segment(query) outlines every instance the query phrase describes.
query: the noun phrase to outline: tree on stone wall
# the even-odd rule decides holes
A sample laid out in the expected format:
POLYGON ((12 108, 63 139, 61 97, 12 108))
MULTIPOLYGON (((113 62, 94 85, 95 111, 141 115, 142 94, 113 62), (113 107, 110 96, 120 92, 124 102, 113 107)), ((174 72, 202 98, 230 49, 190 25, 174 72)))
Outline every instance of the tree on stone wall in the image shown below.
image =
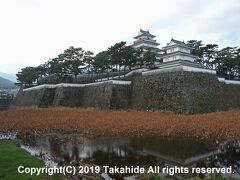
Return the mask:
POLYGON ((154 68, 154 64, 156 61, 156 53, 151 51, 152 50, 149 50, 144 53, 143 54, 143 62, 150 68, 154 68))
MULTIPOLYGON (((46 62, 36 67, 28 67, 24 68, 17 74, 18 80, 18 84, 24 84, 31 85, 33 84, 43 77, 52 75, 61 81, 67 75, 74 75, 75 77, 86 70, 89 75, 91 72, 100 73, 98 72, 107 73, 108 80, 109 78, 110 72, 118 71, 120 77, 120 73, 123 69, 125 74, 127 69, 131 70, 134 67, 141 67, 146 64, 150 68, 154 68, 154 64, 156 60, 156 53, 149 50, 145 52, 141 49, 136 49, 126 45, 126 42, 121 41, 108 48, 107 50, 101 52, 94 56, 93 52, 83 50, 82 48, 78 48, 71 46, 65 50, 55 58, 50 59, 46 62)), ((191 40, 186 43, 193 48, 192 53, 197 56, 196 62, 204 64, 208 68, 216 69, 218 75, 231 79, 238 77, 240 78, 240 48, 236 47, 228 47, 218 50, 218 44, 202 44, 202 41, 196 40, 191 40)))
POLYGON ((87 69, 87 72, 89 75, 90 71, 91 66, 92 68, 93 60, 93 55, 94 53, 90 51, 86 51, 84 54, 83 58, 83 62, 87 69))
POLYGON ((214 61, 218 51, 218 45, 216 44, 208 44, 202 47, 203 51, 203 64, 207 67, 213 69, 214 67, 213 61, 214 61))
MULTIPOLYGON (((135 66, 137 62, 137 54, 136 50, 132 47, 130 46, 126 46, 123 50, 122 60, 121 64, 124 68, 124 71, 126 71, 126 67, 127 68, 131 70, 133 66, 135 66)), ((124 73, 125 75, 125 72, 124 73)))
POLYGON ((196 40, 191 40, 187 42, 187 45, 193 48, 192 52, 191 53, 196 56, 197 56, 196 62, 201 63, 203 63, 203 48, 204 44, 202 44, 202 41, 196 40))
POLYGON ((49 60, 47 64, 48 64, 48 73, 51 75, 55 75, 60 78, 62 78, 66 72, 66 63, 65 65, 64 60, 62 56, 63 55, 59 55, 58 57, 53 58, 49 60))
POLYGON ((121 41, 121 42, 114 44, 113 46, 109 47, 107 51, 109 55, 110 61, 110 65, 112 70, 115 69, 121 70, 120 69, 120 68, 123 64, 124 49, 126 48, 126 42, 121 41))
POLYGON ((239 76, 240 71, 239 70, 240 60, 237 47, 227 47, 217 52, 217 56, 214 62, 213 62, 216 66, 217 74, 229 79, 233 79, 235 77, 239 76))
POLYGON ((216 44, 205 44, 207 45, 202 44, 202 41, 194 40, 189 40, 187 44, 192 47, 193 47, 192 53, 198 57, 196 62, 199 62, 205 65, 206 67, 216 69, 218 75, 219 75, 228 79, 232 79, 235 77, 239 77, 240 75, 240 48, 236 47, 227 47, 220 50, 218 50, 218 45, 216 44))
POLYGON ((64 68, 65 68, 67 73, 69 74, 73 74, 75 77, 76 78, 79 73, 80 75, 81 71, 81 66, 85 65, 84 64, 84 58, 83 60, 84 54, 84 50, 81 48, 76 48, 72 46, 71 45, 68 49, 64 50, 64 51, 60 56, 61 60, 62 58, 64 68))
POLYGON ((37 73, 36 72, 36 68, 34 67, 26 67, 22 69, 21 68, 21 72, 20 70, 16 75, 17 77, 17 83, 15 84, 19 85, 23 85, 29 87, 33 85, 36 81, 38 77, 37 73))
POLYGON ((103 51, 101 52, 100 52, 97 54, 96 55, 93 59, 93 67, 96 73, 103 72, 106 70, 108 74, 110 66, 109 63, 110 65, 109 60, 109 55, 107 51, 103 51))

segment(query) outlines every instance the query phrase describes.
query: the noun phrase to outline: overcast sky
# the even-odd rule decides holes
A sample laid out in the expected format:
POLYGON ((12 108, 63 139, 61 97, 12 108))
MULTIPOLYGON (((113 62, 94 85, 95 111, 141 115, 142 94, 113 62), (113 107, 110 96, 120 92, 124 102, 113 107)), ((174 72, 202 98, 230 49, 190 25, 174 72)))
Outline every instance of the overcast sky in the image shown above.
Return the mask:
POLYGON ((0 0, 0 72, 15 73, 25 66, 36 66, 47 61, 50 58, 55 57, 65 49, 72 45, 77 47, 81 47, 86 50, 90 50, 96 53, 105 49, 117 42, 121 41, 125 41, 130 45, 133 41, 133 37, 138 34, 140 28, 147 30, 154 34, 161 47, 165 45, 172 37, 179 40, 187 41, 193 39, 201 40, 205 43, 218 43, 220 47, 229 46, 240 46, 240 0, 200 0, 131 0, 0 0))

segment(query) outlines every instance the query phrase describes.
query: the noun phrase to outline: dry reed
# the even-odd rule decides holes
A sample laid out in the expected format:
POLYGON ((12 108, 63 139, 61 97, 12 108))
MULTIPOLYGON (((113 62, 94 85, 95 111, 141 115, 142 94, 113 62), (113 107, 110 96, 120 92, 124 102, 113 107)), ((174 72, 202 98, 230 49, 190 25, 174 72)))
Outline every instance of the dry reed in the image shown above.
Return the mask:
POLYGON ((240 139, 240 109, 238 109, 222 112, 216 112, 204 114, 190 115, 180 115, 168 112, 150 112, 129 110, 129 111, 102 110, 92 109, 70 108, 50 108, 48 109, 23 109, 4 111, 0 112, 0 132, 18 132, 19 134, 42 133, 56 132, 67 133, 79 133, 90 137, 105 136, 166 136, 170 137, 179 136, 192 136, 200 140, 207 140, 215 143, 218 142, 231 139, 240 139))

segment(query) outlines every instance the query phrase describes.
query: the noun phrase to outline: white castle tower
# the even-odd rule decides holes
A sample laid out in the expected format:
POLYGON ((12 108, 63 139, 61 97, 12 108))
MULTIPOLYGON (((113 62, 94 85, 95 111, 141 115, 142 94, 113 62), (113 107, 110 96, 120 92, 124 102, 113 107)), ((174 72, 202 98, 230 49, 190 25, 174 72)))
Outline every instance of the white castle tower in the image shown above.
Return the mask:
POLYGON ((144 51, 151 50, 152 52, 156 52, 157 54, 156 58, 158 59, 156 60, 160 60, 160 54, 161 50, 158 47, 160 44, 155 41, 157 40, 153 39, 157 36, 151 34, 149 31, 145 31, 141 29, 140 30, 140 31, 136 37, 133 38, 136 39, 133 43, 132 47, 136 49, 142 49, 144 51))
POLYGON ((161 49, 165 51, 165 54, 162 55, 163 62, 167 62, 172 61, 181 60, 195 62, 193 61, 197 58, 196 56, 191 54, 191 50, 194 49, 188 46, 188 45, 181 41, 175 40, 172 38, 170 42, 164 47, 161 49))
POLYGON ((150 34, 150 32, 149 31, 145 31, 141 29, 140 30, 140 31, 136 37, 133 38, 137 40, 135 41, 134 42, 132 46, 135 48, 140 48, 147 49, 149 48, 154 49, 158 49, 158 45, 160 45, 160 44, 156 42, 157 41, 153 39, 157 36, 150 34))

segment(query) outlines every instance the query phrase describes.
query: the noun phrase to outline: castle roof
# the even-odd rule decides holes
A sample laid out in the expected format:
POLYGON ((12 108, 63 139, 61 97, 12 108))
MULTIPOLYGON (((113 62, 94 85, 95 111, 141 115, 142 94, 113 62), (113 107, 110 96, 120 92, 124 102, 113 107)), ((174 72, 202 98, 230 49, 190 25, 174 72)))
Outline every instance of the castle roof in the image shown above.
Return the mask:
POLYGON ((185 43, 184 41, 180 41, 172 38, 170 42, 169 43, 168 42, 166 46, 161 49, 167 49, 173 47, 179 46, 184 47, 190 49, 194 49, 186 44, 185 43))
POLYGON ((172 38, 171 41, 172 42, 176 43, 177 44, 185 44, 184 41, 180 41, 172 38))
POLYGON ((140 29, 140 31, 136 37, 133 37, 136 39, 142 36, 147 36, 153 38, 157 36, 151 34, 148 29, 147 31, 140 29))

